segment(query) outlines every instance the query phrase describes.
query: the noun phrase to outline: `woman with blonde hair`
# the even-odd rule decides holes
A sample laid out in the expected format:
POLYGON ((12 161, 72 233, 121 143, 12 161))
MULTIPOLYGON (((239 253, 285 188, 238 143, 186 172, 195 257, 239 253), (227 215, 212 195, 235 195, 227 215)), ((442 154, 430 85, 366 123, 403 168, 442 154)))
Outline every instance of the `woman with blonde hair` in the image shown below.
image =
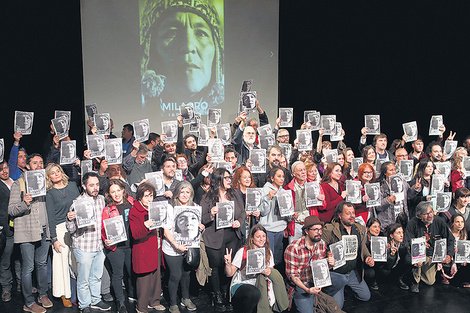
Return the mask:
POLYGON ((69 183, 68 178, 59 164, 51 163, 45 168, 46 176, 46 186, 47 190, 46 199, 46 207, 50 230, 53 255, 52 262, 52 293, 54 297, 61 297, 64 307, 72 307, 71 299, 71 290, 69 266, 71 259, 71 251, 70 246, 71 242, 70 235, 66 228, 66 218, 70 207, 74 199, 80 195, 79 191, 75 183, 69 183))

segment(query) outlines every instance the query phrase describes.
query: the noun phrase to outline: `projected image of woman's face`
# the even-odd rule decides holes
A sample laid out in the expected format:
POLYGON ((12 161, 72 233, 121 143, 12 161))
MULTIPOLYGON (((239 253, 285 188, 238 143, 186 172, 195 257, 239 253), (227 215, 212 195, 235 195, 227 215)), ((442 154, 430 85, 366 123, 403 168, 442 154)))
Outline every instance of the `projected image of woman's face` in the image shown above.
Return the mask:
POLYGON ((185 12, 174 12, 165 17, 158 28, 155 48, 165 68, 165 75, 168 80, 168 86, 175 92, 189 96, 197 93, 209 85, 211 80, 213 63, 216 51, 215 45, 210 27, 203 18, 193 13, 185 12))

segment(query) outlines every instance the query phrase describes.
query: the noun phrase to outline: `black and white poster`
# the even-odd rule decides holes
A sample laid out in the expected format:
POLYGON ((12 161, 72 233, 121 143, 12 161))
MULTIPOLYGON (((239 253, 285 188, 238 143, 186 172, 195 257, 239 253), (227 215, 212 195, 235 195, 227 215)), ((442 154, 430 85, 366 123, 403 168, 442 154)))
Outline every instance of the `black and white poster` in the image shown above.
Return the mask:
POLYGON ((246 276, 247 275, 251 275, 258 274, 264 271, 266 267, 266 258, 265 256, 266 250, 263 246, 263 248, 251 249, 247 250, 246 276))
POLYGON ((224 161, 224 148, 223 144, 221 140, 217 138, 212 138, 208 140, 208 152, 211 156, 211 162, 217 162, 224 161))
POLYGON ((173 210, 173 219, 172 223, 174 223, 174 230, 172 234, 174 238, 179 245, 185 245, 189 248, 200 248, 200 236, 199 225, 201 222, 201 207, 197 206, 176 206, 173 210))
POLYGON ((259 211, 259 207, 261 203, 262 199, 262 194, 263 188, 247 188, 246 193, 246 204, 245 211, 248 212, 259 211))
POLYGON ((266 136, 271 135, 273 134, 272 129, 270 124, 266 124, 266 125, 261 126, 257 128, 258 135, 261 136, 266 136))
POLYGON ((387 260, 387 237, 383 236, 371 236, 371 255, 374 261, 377 262, 386 262, 387 260))
POLYGON ((327 263, 327 259, 319 259, 321 260, 316 260, 311 262, 311 266, 313 278, 314 286, 319 288, 326 287, 331 285, 331 280, 328 262, 327 263))
POLYGON ((335 133, 331 135, 330 136, 330 141, 340 141, 344 139, 342 125, 340 122, 336 122, 335 133))
POLYGON ((216 162, 216 168, 223 168, 230 172, 231 175, 233 172, 233 170, 231 162, 227 162, 223 161, 224 162, 216 162))
POLYGON ((76 141, 74 140, 70 140, 68 141, 61 141, 60 144, 60 165, 71 164, 75 163, 76 158, 77 160, 76 149, 76 141))
POLYGON ((322 205, 322 201, 318 199, 318 197, 321 193, 321 191, 320 186, 318 181, 310 181, 312 182, 307 182, 304 184, 305 192, 306 207, 317 206, 318 206, 322 205))
POLYGON ((178 121, 174 120, 176 121, 167 121, 161 122, 162 130, 162 134, 163 132, 166 136, 164 143, 176 143, 178 138, 178 121))
POLYGON ((452 192, 438 192, 436 195, 436 210, 439 212, 445 212, 449 210, 452 200, 452 192))
POLYGON ((359 158, 353 158, 351 162, 351 167, 354 173, 354 177, 356 177, 358 173, 359 166, 363 164, 363 158, 361 157, 357 157, 359 158))
POLYGON ((425 262, 426 260, 426 239, 423 235, 423 237, 416 238, 412 238, 411 241, 411 249, 412 265, 421 262, 425 262))
POLYGON ((163 195, 165 191, 165 186, 163 178, 163 172, 159 171, 155 172, 145 173, 145 179, 156 188, 156 195, 159 196, 163 195))
POLYGON ((87 146, 91 153, 90 157, 92 158, 101 157, 105 157, 106 155, 105 135, 87 135, 86 140, 87 138, 87 146))
POLYGON ((279 108, 280 126, 281 127, 292 127, 293 125, 293 108, 279 108))
POLYGON ((358 252, 358 239, 356 235, 344 235, 343 234, 342 239, 345 249, 345 257, 346 261, 354 260, 357 258, 358 252))
POLYGON ((225 123, 223 124, 218 124, 214 127, 216 127, 216 135, 221 141, 223 145, 227 145, 231 144, 232 137, 231 134, 231 128, 229 123, 225 123))
POLYGON ((218 202, 217 201, 216 206, 219 210, 219 211, 216 215, 216 229, 227 228, 231 227, 234 222, 234 201, 227 201, 225 202, 218 202))
POLYGON ((183 171, 180 169, 175 169, 175 174, 174 179, 177 181, 181 181, 185 180, 184 178, 183 171))
POLYGON ((4 138, 0 138, 0 162, 3 162, 4 158, 5 149, 4 148, 4 138))
POLYGON ((306 110, 308 111, 304 111, 304 123, 306 123, 310 122, 311 125, 309 130, 312 131, 319 130, 321 126, 321 121, 320 112, 313 110, 306 110))
POLYGON ((199 127, 198 146, 208 146, 208 142, 210 138, 210 134, 207 125, 203 124, 200 124, 199 127))
POLYGON ((61 140, 67 137, 69 134, 68 124, 66 116, 60 116, 60 117, 52 119, 51 122, 53 126, 55 134, 58 135, 60 140, 61 140))
POLYGON ((134 121, 133 124, 134 132, 134 136, 136 141, 141 143, 147 141, 149 138, 150 130, 149 119, 141 119, 143 120, 134 121))
POLYGON ((251 168, 251 172, 254 173, 266 173, 266 150, 264 149, 252 149, 250 152, 249 158, 250 158, 252 164, 251 168))
POLYGON ((298 151, 311 151, 313 147, 312 146, 312 134, 310 130, 296 130, 296 134, 298 142, 298 151))
POLYGON ((431 195, 436 195, 440 192, 444 192, 445 186, 446 176, 445 178, 444 174, 434 174, 432 175, 431 184, 431 195))
POLYGON ((295 213, 294 208, 293 198, 292 195, 292 191, 290 190, 279 189, 276 195, 280 214, 281 217, 286 217, 291 216, 295 213))
POLYGON ((221 109, 213 108, 209 108, 207 118, 207 123, 208 127, 212 127, 216 125, 221 123, 221 109))
POLYGON ((326 135, 330 135, 330 136, 335 134, 336 126, 336 115, 322 115, 321 118, 321 129, 322 127, 324 131, 323 134, 326 135))
POLYGON ((381 133, 380 120, 380 115, 366 115, 364 116, 365 120, 365 127, 367 130, 367 135, 378 135, 381 133))
POLYGON ((382 164, 388 161, 388 159, 386 159, 376 158, 375 162, 376 176, 379 177, 380 173, 380 171, 382 164))
POLYGON ((346 180, 346 189, 347 193, 346 200, 354 204, 357 204, 362 203, 361 190, 361 181, 350 180, 346 180))
POLYGON ((456 148, 457 148, 458 142, 453 140, 446 140, 444 144, 444 151, 443 151, 447 157, 447 159, 451 158, 455 152, 456 148))
POLYGON ((46 176, 44 168, 39 170, 32 170, 26 171, 24 172, 26 184, 26 192, 30 194, 33 198, 46 195, 46 176))
POLYGON ((247 91, 245 92, 241 92, 240 98, 242 99, 240 101, 239 112, 246 112, 247 114, 252 113, 257 111, 257 95, 256 91, 247 91))
POLYGON ((192 103, 188 103, 190 104, 186 104, 180 105, 179 110, 180 108, 180 113, 183 119, 182 121, 183 125, 189 125, 196 122, 195 118, 195 114, 194 107, 192 103))
POLYGON ((94 124, 97 128, 97 133, 98 135, 102 135, 109 136, 111 129, 110 113, 97 113, 93 115, 94 120, 94 124))
POLYGON ((105 158, 108 164, 108 165, 121 164, 122 162, 122 139, 120 138, 114 138, 110 139, 106 139, 105 141, 106 147, 106 154, 105 158))
POLYGON ((67 125, 66 123, 66 125, 67 133, 70 129, 71 119, 71 111, 55 110, 54 117, 56 119, 61 117, 65 117, 67 125))
POLYGON ((470 156, 464 156, 462 159, 462 166, 465 172, 466 177, 469 177, 470 175, 470 156))
POLYGON ((341 267, 346 264, 346 261, 344 251, 344 244, 342 240, 339 241, 328 246, 333 255, 334 261, 335 259, 335 264, 333 268, 334 270, 341 267))
POLYGON ((371 207, 380 206, 381 202, 380 195, 381 197, 380 188, 380 183, 370 183, 364 185, 366 195, 370 198, 369 199, 366 203, 366 207, 371 207))
POLYGON ((412 180, 414 172, 414 161, 412 160, 401 160, 398 167, 399 172, 405 180, 406 181, 408 182, 412 180))
POLYGON ((442 124, 443 126, 443 116, 441 115, 434 115, 431 117, 429 131, 429 136, 441 135, 442 133, 439 129, 442 124))
POLYGON ((98 113, 97 103, 93 103, 91 104, 86 104, 85 106, 87 115, 89 120, 93 121, 93 118, 96 113, 98 113))
POLYGON ((404 132, 405 135, 407 135, 407 139, 406 142, 412 142, 418 139, 418 133, 417 122, 415 121, 411 121, 413 122, 403 123, 402 125, 404 132))
POLYGON ((456 242, 456 246, 457 250, 455 254, 455 263, 470 263, 470 240, 457 240, 456 242))
POLYGON ((395 196, 396 198, 395 202, 403 201, 404 197, 404 182, 402 176, 397 174, 398 175, 393 175, 389 176, 390 190, 390 194, 395 196))
POLYGON ((15 110, 14 127, 14 132, 21 132, 23 136, 24 135, 30 135, 32 132, 34 117, 34 112, 16 111, 15 110))
POLYGON ((114 217, 103 220, 104 228, 105 228, 106 238, 112 242, 112 245, 125 241, 128 239, 125 227, 124 220, 122 215, 119 215, 114 217))
POLYGON ((74 209, 76 213, 76 219, 77 227, 80 228, 96 225, 97 221, 95 214, 94 205, 94 201, 90 198, 80 198, 82 199, 77 199, 73 201, 74 209))
POLYGON ((149 220, 153 220, 153 225, 148 229, 154 229, 164 227, 168 225, 170 221, 168 219, 169 208, 171 211, 171 206, 169 205, 167 201, 154 201, 156 202, 151 202, 148 204, 149 220))
POLYGON ((432 259, 432 263, 439 263, 445 260, 447 253, 447 240, 448 239, 445 238, 441 239, 435 240, 434 245, 434 249, 432 259))
POLYGON ((288 143, 278 143, 279 147, 282 149, 282 153, 286 158, 287 162, 289 162, 292 152, 292 145, 288 143))
POLYGON ((333 162, 338 162, 338 150, 336 149, 332 149, 328 150, 323 150, 323 154, 326 159, 327 164, 329 164, 333 162))
POLYGON ((93 167, 92 162, 94 161, 90 160, 82 160, 80 164, 81 168, 81 170, 80 174, 82 177, 88 172, 93 172, 93 167))
POLYGON ((200 129, 201 119, 201 114, 199 113, 195 113, 195 122, 190 124, 189 126, 189 130, 190 132, 194 132, 199 133, 200 129))
POLYGON ((443 162, 438 162, 434 163, 434 164, 436 168, 439 172, 439 174, 443 174, 445 176, 446 180, 450 180, 451 171, 451 163, 450 161, 447 161, 443 162))
POLYGON ((271 146, 275 145, 276 143, 275 139, 275 135, 272 133, 268 135, 260 135, 259 138, 260 147, 263 149, 267 149, 271 146))

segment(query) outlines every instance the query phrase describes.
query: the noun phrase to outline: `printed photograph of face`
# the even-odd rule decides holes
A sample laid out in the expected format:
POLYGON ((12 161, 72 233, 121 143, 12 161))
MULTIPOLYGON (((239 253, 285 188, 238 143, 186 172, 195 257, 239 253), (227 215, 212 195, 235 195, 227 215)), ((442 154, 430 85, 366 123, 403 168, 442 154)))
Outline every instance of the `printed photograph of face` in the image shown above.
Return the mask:
POLYGON ((210 150, 210 152, 212 157, 223 157, 223 151, 224 149, 222 144, 219 143, 221 142, 215 141, 210 150))
POLYGON ((220 123, 217 127, 217 136, 224 142, 230 142, 231 138, 231 134, 230 127, 229 125, 221 124, 220 123))
POLYGON ((154 186, 156 190, 157 194, 161 193, 162 189, 164 192, 164 183, 162 177, 156 176, 157 175, 153 175, 148 178, 147 177, 148 182, 154 186))
POLYGON ((405 134, 410 138, 417 138, 418 131, 416 123, 408 123, 404 125, 405 134))
POLYGON ((369 133, 379 133, 380 131, 380 121, 378 116, 368 116, 366 119, 366 126, 368 130, 369 133))
POLYGON ((320 116, 318 112, 311 112, 309 113, 308 113, 305 120, 310 122, 312 127, 318 128, 320 125, 320 116))
POLYGON ((211 125, 220 124, 221 120, 221 110, 219 109, 209 109, 208 119, 209 123, 207 124, 211 125))
POLYGON ((112 237, 109 239, 117 239, 121 238, 124 234, 124 231, 122 223, 116 220, 106 225, 106 229, 107 231, 108 237, 112 237))
POLYGON ((53 124, 55 131, 56 134, 63 134, 67 132, 68 130, 68 125, 65 115, 64 117, 55 119, 53 120, 53 124))
POLYGON ((178 214, 175 218, 175 232, 179 234, 183 238, 187 238, 190 240, 196 239, 199 234, 199 218, 195 212, 187 210, 189 211, 184 211, 178 214))
POLYGON ((4 138, 0 139, 0 162, 3 161, 4 157, 4 139, 2 139, 4 138))
POLYGON ((435 250, 435 254, 437 258, 441 258, 445 257, 446 253, 446 246, 445 242, 441 241, 437 242, 436 243, 435 250))
POLYGON ((95 125, 98 129, 99 132, 104 133, 109 133, 110 129, 110 122, 109 115, 105 114, 95 114, 94 117, 95 121, 95 125))
POLYGON ((263 253, 259 250, 254 250, 256 251, 253 251, 247 255, 247 265, 253 270, 249 272, 251 272, 262 269, 264 268, 264 264, 265 258, 263 253))
POLYGON ((416 244, 412 244, 412 256, 416 257, 417 256, 422 255, 426 253, 426 245, 424 244, 414 243, 416 244))
POLYGON ((179 108, 181 108, 181 114, 183 118, 183 120, 190 120, 194 119, 194 109, 192 105, 183 105, 179 108))
POLYGON ((205 140, 209 139, 209 133, 208 128, 204 125, 200 125, 199 128, 199 139, 202 140, 207 141, 205 140))
POLYGON ((394 176, 396 177, 392 177, 390 183, 391 187, 391 191, 395 193, 399 193, 404 191, 403 190, 404 188, 402 179, 398 176, 394 176))
POLYGON ((217 217, 219 224, 224 225, 230 224, 233 219, 233 208, 229 205, 224 205, 223 203, 219 203, 219 212, 217 213, 217 217))
POLYGON ((112 159, 116 159, 120 157, 121 155, 122 147, 120 143, 118 141, 114 140, 108 140, 106 144, 106 153, 108 157, 112 159))
POLYGON ((177 124, 175 123, 167 123, 165 124, 164 125, 163 130, 167 137, 168 138, 173 138, 177 136, 177 124))
POLYGON ((293 201, 291 197, 286 193, 282 193, 278 198, 279 206, 280 209, 287 211, 292 209, 293 205, 293 201))
POLYGON ((431 188, 434 195, 435 194, 440 191, 443 191, 444 189, 444 178, 440 176, 434 175, 432 178, 431 188))
POLYGON ((337 260, 342 260, 344 257, 344 249, 343 245, 336 245, 332 251, 334 259, 337 260))
POLYGON ((68 160, 75 159, 76 155, 76 151, 75 142, 69 141, 65 141, 61 142, 61 158, 65 160, 68 160))
POLYGON ((93 203, 86 201, 88 202, 84 202, 80 203, 78 208, 76 208, 77 215, 81 220, 89 219, 93 218, 94 214, 94 210, 93 203))
POLYGON ((33 125, 33 116, 34 116, 33 112, 27 112, 17 111, 16 114, 16 127, 15 131, 20 132, 23 134, 31 134, 33 125))
POLYGON ((264 166, 266 162, 266 157, 264 153, 260 151, 254 151, 251 156, 251 160, 254 166, 260 167, 260 168, 264 166))
POLYGON ((465 258, 470 258, 470 243, 466 242, 458 242, 457 245, 457 254, 462 256, 465 258))
POLYGON ((86 104, 86 109, 87 115, 90 120, 92 120, 92 119, 97 112, 98 112, 96 104, 88 104, 87 106, 86 104))
POLYGON ((134 128, 136 136, 136 138, 147 138, 147 135, 148 137, 150 131, 149 128, 147 121, 140 121, 135 124, 134 128))
POLYGON ((372 248, 373 253, 377 254, 378 255, 384 255, 386 252, 386 244, 384 241, 378 240, 376 241, 371 242, 371 244, 373 244, 371 248, 372 248))
POLYGON ((358 184, 347 184, 347 188, 348 196, 355 199, 360 198, 361 193, 360 192, 360 185, 358 184))
POLYGON ((249 192, 247 192, 246 197, 246 202, 254 206, 259 206, 261 202, 261 192, 257 190, 253 190, 249 192))
POLYGON ((450 157, 454 152, 455 151, 457 146, 457 142, 451 141, 446 141, 445 145, 444 146, 444 151, 446 155, 446 156, 450 157))
POLYGON ((29 189, 30 189, 32 194, 37 193, 40 191, 45 190, 45 178, 44 173, 38 172, 30 172, 28 176, 28 181, 27 181, 29 189))
POLYGON ((437 133, 439 129, 439 128, 443 123, 442 117, 440 116, 432 116, 431 119, 430 128, 430 132, 435 133, 437 133))
POLYGON ((299 132, 299 144, 301 144, 305 146, 309 145, 311 142, 311 133, 307 132, 299 132))
POLYGON ((413 173, 413 162, 407 162, 401 161, 400 164, 400 171, 403 176, 408 177, 412 175, 413 173))
POLYGON ((89 139, 88 144, 89 150, 93 151, 92 152, 92 155, 103 155, 105 151, 105 141, 102 136, 96 135, 97 136, 92 135, 88 137, 89 139))
POLYGON ((438 209, 442 209, 449 208, 449 207, 451 203, 451 195, 444 193, 438 193, 437 196, 436 200, 436 204, 438 209))
POLYGON ((281 107, 280 111, 281 123, 283 125, 292 125, 293 119, 293 113, 291 109, 290 108, 282 109, 281 107))
POLYGON ((374 201, 379 199, 380 193, 380 187, 379 187, 375 185, 370 186, 366 185, 366 192, 369 198, 374 201))
POLYGON ((251 110, 255 108, 256 106, 256 92, 245 92, 247 93, 242 93, 242 105, 243 105, 242 109, 245 110, 251 110))
POLYGON ((87 161, 89 160, 85 160, 81 161, 81 176, 82 176, 86 173, 92 171, 92 162, 90 159, 88 163, 87 161))
POLYGON ((314 278, 322 280, 324 280, 328 278, 329 272, 328 265, 327 265, 323 263, 318 263, 318 265, 313 267, 313 274, 314 278))
POLYGON ((166 203, 164 204, 160 204, 156 205, 155 209, 152 209, 151 213, 153 213, 149 217, 157 223, 163 224, 166 222, 167 216, 167 207, 166 203))
POLYGON ((323 128, 325 133, 330 134, 330 135, 335 133, 334 132, 336 125, 336 118, 335 118, 332 116, 322 116, 322 128, 323 128))

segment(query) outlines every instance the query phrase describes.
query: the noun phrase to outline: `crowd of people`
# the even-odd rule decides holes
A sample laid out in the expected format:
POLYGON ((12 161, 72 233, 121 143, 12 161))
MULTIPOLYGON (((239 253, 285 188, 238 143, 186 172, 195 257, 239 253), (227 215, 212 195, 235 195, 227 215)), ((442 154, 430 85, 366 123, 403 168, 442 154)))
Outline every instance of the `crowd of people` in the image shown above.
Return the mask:
MULTIPOLYGON (((470 288, 470 272, 466 262, 457 262, 457 241, 466 241, 470 227, 470 180, 462 163, 470 150, 470 135, 450 156, 443 152, 445 125, 440 126, 441 135, 426 145, 421 138, 407 144, 406 135, 390 144, 386 134, 375 135, 370 145, 367 127, 361 129, 358 158, 352 148, 339 141, 336 148, 323 138, 323 129, 318 130, 318 140, 311 151, 298 151, 298 139, 291 140, 289 131, 279 127, 280 118, 271 126, 277 142, 266 148, 266 171, 253 173, 250 152, 261 147, 258 128, 269 124, 267 115, 257 101, 258 118, 249 118, 243 111, 231 124, 231 142, 224 146, 224 161, 231 165, 227 168, 213 162, 207 146, 199 146, 197 133, 189 133, 179 114, 177 143, 166 142, 166 134, 151 133, 145 143, 135 140, 132 124, 124 124, 122 132, 122 164, 109 165, 105 157, 92 158, 88 149, 71 164, 59 165, 60 141, 70 141, 69 136, 61 140, 51 131, 42 153, 34 153, 21 146, 22 133, 16 131, 8 160, 0 162, 0 209, 1 243, 0 281, 2 288, 2 302, 11 301, 13 287, 23 294, 25 312, 44 312, 54 304, 48 297, 49 287, 53 297, 61 298, 63 306, 71 307, 76 303, 82 312, 111 310, 110 301, 115 301, 118 312, 127 312, 128 303, 135 303, 136 312, 164 311, 163 290, 167 288, 169 312, 178 313, 181 307, 191 311, 198 310, 190 295, 190 280, 208 286, 214 308, 219 312, 282 312, 294 308, 299 312, 313 312, 321 298, 332 310, 341 310, 344 303, 344 290, 348 286, 358 300, 369 301, 372 290, 378 290, 382 284, 396 284, 402 289, 418 294, 420 281, 430 286, 437 282, 470 288), (452 202, 446 210, 436 209, 433 176, 442 174, 437 164, 450 161, 452 171, 445 178, 443 192, 452 192, 452 202), (45 196, 32 197, 25 187, 25 172, 45 169, 47 192, 45 196), (168 220, 176 220, 157 228, 148 213, 152 202, 168 201, 168 220), (124 221, 126 239, 116 244, 110 239, 104 227, 106 220, 118 217, 124 221), (93 225, 79 226, 76 205, 88 200, 91 215, 97 217, 93 225), (262 189, 256 210, 246 210, 247 194, 252 187, 262 189), (185 231, 196 234, 198 249, 182 244, 174 235, 185 231), (318 181, 317 205, 307 206, 306 184, 318 181), (408 181, 396 171, 404 160, 413 160, 412 179, 408 181), (200 216, 188 214, 182 220, 174 218, 176 207, 196 207, 200 210, 200 216), (319 275, 331 282, 321 287, 317 285, 312 263, 326 259, 319 275), (262 271, 253 275, 250 257, 254 249, 260 250, 255 259, 260 259, 262 271), (349 201, 353 189, 346 188, 351 180, 359 183, 360 201, 349 201), (162 193, 146 174, 161 172, 164 184, 162 193), (232 215, 230 227, 218 227, 218 214, 232 215), (277 195, 284 190, 291 192, 291 204, 284 204, 277 195), (86 160, 92 160, 92 170, 82 175, 80 163, 86 160), (438 263, 433 258, 438 244, 444 257, 438 263), (375 249, 375 237, 386 237, 386 243, 375 249), (287 216, 279 212, 291 205, 294 212, 287 216), (328 161, 326 156, 336 149, 337 159, 328 161), (415 248, 415 239, 421 239, 425 248, 415 248), (384 250, 385 259, 379 258, 375 250, 384 250), (227 213, 224 202, 230 202, 233 210, 227 213), (359 168, 355 169, 352 162, 361 157, 359 168), (182 172, 182 180, 175 177, 177 170, 182 172), (197 220, 195 228, 189 225, 191 219, 197 220), (377 197, 375 205, 370 203, 374 193, 377 197), (368 184, 379 187, 368 190, 368 184)), ((96 133, 96 126, 89 120, 90 133, 96 133)), ((468 257, 470 248, 469 244, 460 255, 468 257)), ((301 129, 310 129, 308 122, 301 125, 301 129)), ((214 126, 210 136, 217 137, 214 126)))

